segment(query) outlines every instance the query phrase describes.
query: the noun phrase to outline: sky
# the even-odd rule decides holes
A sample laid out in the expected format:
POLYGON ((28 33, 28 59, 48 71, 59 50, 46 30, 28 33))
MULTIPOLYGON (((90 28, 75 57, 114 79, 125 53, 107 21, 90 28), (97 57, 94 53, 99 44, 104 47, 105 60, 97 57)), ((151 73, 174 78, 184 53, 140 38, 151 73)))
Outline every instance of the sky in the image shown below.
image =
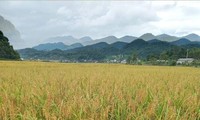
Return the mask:
POLYGON ((70 1, 0 1, 0 14, 6 19, 12 22, 19 31, 23 40, 24 40, 27 46, 35 45, 41 42, 50 37, 59 36, 66 36, 70 35, 76 38, 80 38, 85 36, 89 36, 94 39, 96 39, 112 35, 119 37, 126 36, 124 35, 140 36, 145 33, 152 33, 155 35, 166 33, 172 35, 181 36, 186 35, 190 33, 195 33, 200 35, 200 2, 196 1, 124 1, 126 2, 120 1, 70 1))

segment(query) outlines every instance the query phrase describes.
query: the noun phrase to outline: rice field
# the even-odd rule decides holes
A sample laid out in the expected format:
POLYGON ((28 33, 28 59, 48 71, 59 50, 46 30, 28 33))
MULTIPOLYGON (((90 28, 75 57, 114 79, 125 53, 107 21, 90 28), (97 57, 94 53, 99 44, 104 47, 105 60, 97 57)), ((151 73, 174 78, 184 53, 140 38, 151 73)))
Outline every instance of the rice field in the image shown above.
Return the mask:
POLYGON ((44 119, 53 120, 117 120, 181 120, 200 120, 200 68, 184 67, 172 67, 150 66, 140 66, 116 64, 91 64, 69 63, 28 62, 24 62, 20 61, 16 62, 10 61, 0 61, 0 120, 46 120, 44 119))

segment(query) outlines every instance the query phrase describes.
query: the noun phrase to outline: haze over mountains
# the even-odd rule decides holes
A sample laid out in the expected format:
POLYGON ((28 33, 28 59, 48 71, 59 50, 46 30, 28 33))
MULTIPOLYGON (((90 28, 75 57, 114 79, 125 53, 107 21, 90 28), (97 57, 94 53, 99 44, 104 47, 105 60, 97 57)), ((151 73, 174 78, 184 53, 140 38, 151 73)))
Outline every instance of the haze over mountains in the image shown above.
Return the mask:
MULTIPOLYGON (((134 40, 141 39, 145 41, 148 41, 148 43, 157 43, 163 41, 167 42, 172 45, 181 46, 191 44, 194 46, 194 44, 199 45, 200 40, 200 36, 194 33, 184 36, 181 37, 173 36, 166 34, 155 35, 151 33, 146 33, 138 37, 126 35, 122 37, 119 38, 115 36, 109 36, 97 39, 93 39, 89 36, 87 36, 80 38, 76 38, 72 36, 59 36, 51 37, 38 43, 38 45, 32 47, 33 49, 41 51, 51 51, 57 49, 66 51, 69 50, 73 50, 77 49, 88 48, 88 46, 98 45, 98 43, 105 43, 112 46, 112 47, 116 45, 119 48, 123 48, 125 44, 132 43, 134 40)), ((5 19, 1 16, 0 17, 0 31, 1 29, 8 38, 9 38, 11 45, 13 45, 15 49, 22 47, 22 40, 19 32, 11 22, 5 19)), ((138 47, 136 43, 135 48, 136 46, 138 47)))
POLYGON ((101 42, 107 42, 109 44, 119 41, 123 42, 127 42, 127 43, 131 42, 136 39, 139 38, 144 39, 142 40, 148 41, 153 39, 157 39, 163 41, 171 42, 177 40, 181 38, 185 38, 191 41, 200 41, 200 36, 196 34, 192 34, 194 33, 184 36, 180 37, 172 36, 167 34, 163 34, 159 35, 156 36, 151 33, 145 33, 139 37, 131 36, 127 35, 120 38, 118 38, 115 36, 109 36, 102 38, 97 39, 93 39, 90 37, 84 37, 79 39, 72 36, 61 36, 49 38, 46 40, 44 40, 44 42, 48 42, 52 43, 57 42, 62 42, 67 45, 75 43, 80 43, 84 45, 89 45, 101 42))
POLYGON ((48 51, 56 49, 65 50, 72 49, 76 48, 83 47, 83 45, 79 43, 75 43, 70 45, 65 45, 64 43, 60 42, 56 43, 51 43, 41 44, 37 46, 33 47, 34 49, 39 50, 43 50, 48 51))
POLYGON ((196 34, 190 34, 186 36, 180 37, 172 36, 167 34, 163 34, 159 35, 156 36, 151 33, 146 33, 139 37, 131 36, 126 36, 119 38, 118 38, 114 36, 110 36, 94 40, 90 37, 89 36, 78 39, 71 36, 61 36, 49 38, 43 42, 47 42, 33 47, 34 49, 41 50, 52 50, 54 49, 67 50, 79 47, 96 44, 102 42, 106 42, 104 43, 111 44, 116 42, 120 42, 129 43, 137 39, 143 39, 143 40, 152 42, 152 40, 157 40, 161 41, 170 42, 173 44, 178 45, 183 45, 191 43, 196 43, 200 42, 200 36, 196 34), (73 46, 74 47, 69 47, 69 46, 73 46))

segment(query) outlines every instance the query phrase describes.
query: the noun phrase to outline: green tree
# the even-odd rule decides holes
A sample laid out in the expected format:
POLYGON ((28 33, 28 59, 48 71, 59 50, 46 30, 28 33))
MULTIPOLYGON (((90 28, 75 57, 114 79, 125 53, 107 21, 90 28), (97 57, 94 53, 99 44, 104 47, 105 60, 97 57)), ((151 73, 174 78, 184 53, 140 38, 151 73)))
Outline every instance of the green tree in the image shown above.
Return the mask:
POLYGON ((165 51, 161 53, 159 58, 161 59, 159 60, 168 60, 169 58, 169 54, 168 56, 167 51, 166 53, 165 51))
POLYGON ((194 48, 190 50, 189 51, 189 57, 191 57, 197 60, 200 60, 200 48, 194 48))
POLYGON ((138 54, 135 52, 133 52, 132 55, 129 56, 127 60, 127 63, 132 64, 138 64, 138 54))

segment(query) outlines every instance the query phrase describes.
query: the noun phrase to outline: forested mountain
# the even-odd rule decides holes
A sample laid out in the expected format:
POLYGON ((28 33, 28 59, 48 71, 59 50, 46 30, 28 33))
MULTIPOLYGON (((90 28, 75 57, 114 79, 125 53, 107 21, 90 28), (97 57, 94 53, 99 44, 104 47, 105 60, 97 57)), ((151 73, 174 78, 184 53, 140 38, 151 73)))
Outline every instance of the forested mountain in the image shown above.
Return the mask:
MULTIPOLYGON (((22 58, 27 59, 31 59, 54 60, 73 60, 77 61, 92 60, 102 61, 107 59, 112 58, 115 56, 123 56, 123 59, 127 59, 127 56, 129 56, 134 53, 137 53, 139 59, 148 59, 150 55, 158 58, 163 52, 172 50, 177 50, 186 51, 187 49, 200 48, 200 42, 198 41, 190 41, 189 39, 182 37, 178 37, 172 36, 165 34, 158 35, 156 36, 150 33, 147 33, 138 38, 131 36, 126 36, 119 38, 118 38, 114 36, 110 36, 103 38, 95 40, 93 40, 89 37, 85 37, 81 38, 80 37, 81 41, 85 41, 83 46, 81 43, 79 43, 68 45, 60 42, 58 43, 52 43, 42 44, 32 48, 34 49, 23 49, 19 50, 19 52, 22 58)), ((197 37, 194 39, 197 40, 198 35, 189 35, 189 37, 193 36, 197 37)), ((68 38, 75 40, 72 36, 68 36, 68 38)), ((173 56, 170 58, 178 58, 173 56)), ((184 52, 180 53, 181 54, 184 52)), ((172 54, 168 55, 169 56, 172 54)))
POLYGON ((12 46, 11 46, 7 37, 6 38, 1 30, 0 32, 0 59, 20 59, 20 58, 19 54, 15 51, 14 50, 12 46))
POLYGON ((185 38, 181 38, 181 39, 171 42, 173 44, 178 46, 190 44, 193 43, 191 41, 185 38))
POLYGON ((139 58, 142 59, 147 59, 147 57, 151 55, 158 56, 164 51, 168 51, 174 48, 188 49, 189 48, 200 48, 200 45, 195 44, 191 44, 177 45, 173 43, 169 42, 162 41, 155 39, 150 41, 146 41, 142 39, 137 39, 129 43, 121 42, 116 42, 111 44, 105 43, 107 42, 102 42, 91 45, 81 47, 73 49, 67 50, 58 50, 58 49, 50 51, 40 51, 33 49, 25 49, 19 50, 19 52, 22 58, 29 59, 42 59, 47 60, 51 59, 56 60, 96 60, 100 61, 103 60, 112 56, 116 56, 121 55, 126 56, 130 55, 134 52, 137 53, 139 58))

